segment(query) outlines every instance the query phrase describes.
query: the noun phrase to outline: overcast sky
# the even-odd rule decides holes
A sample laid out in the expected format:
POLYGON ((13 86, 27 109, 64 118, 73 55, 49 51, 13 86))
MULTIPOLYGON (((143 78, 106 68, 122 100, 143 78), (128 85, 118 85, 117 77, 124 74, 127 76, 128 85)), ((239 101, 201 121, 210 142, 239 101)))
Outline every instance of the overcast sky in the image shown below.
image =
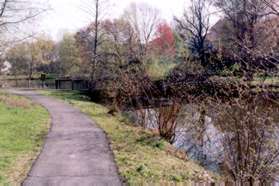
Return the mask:
MULTIPOLYGON (((90 21, 87 15, 82 9, 81 1, 82 3, 86 0, 49 0, 49 3, 52 9, 52 10, 43 16, 40 25, 40 31, 44 31, 46 33, 50 35, 55 39, 59 39, 64 32, 72 32, 77 30, 87 25, 90 21)), ((110 0, 111 8, 110 6, 109 15, 111 17, 117 17, 121 15, 123 11, 130 3, 135 2, 144 2, 149 4, 157 8, 161 11, 161 17, 169 21, 172 20, 173 16, 180 16, 185 8, 185 7, 189 6, 189 0, 110 0)))

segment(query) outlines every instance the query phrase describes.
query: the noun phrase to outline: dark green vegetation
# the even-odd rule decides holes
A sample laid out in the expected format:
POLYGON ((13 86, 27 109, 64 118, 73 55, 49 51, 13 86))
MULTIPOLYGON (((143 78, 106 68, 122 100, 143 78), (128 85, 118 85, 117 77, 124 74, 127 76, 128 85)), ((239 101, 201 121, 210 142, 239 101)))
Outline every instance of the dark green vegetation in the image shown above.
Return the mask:
POLYGON ((40 106, 33 103, 29 100, 21 97, 8 95, 0 92, 0 185, 19 185, 23 180, 27 174, 30 168, 33 161, 37 156, 43 144, 43 140, 48 131, 49 117, 48 113, 45 109, 40 106))
POLYGON ((113 116, 108 114, 108 109, 101 105, 90 102, 88 98, 79 94, 79 92, 55 91, 40 91, 45 95, 52 96, 63 100, 78 108, 83 112, 86 113, 96 121, 101 128, 105 130, 110 140, 111 144, 120 173, 129 184, 150 183, 165 183, 195 181, 203 181, 215 179, 215 177, 212 173, 208 173, 201 167, 194 162, 187 159, 186 155, 182 152, 178 152, 169 144, 152 131, 133 126, 125 117, 119 114, 113 116))

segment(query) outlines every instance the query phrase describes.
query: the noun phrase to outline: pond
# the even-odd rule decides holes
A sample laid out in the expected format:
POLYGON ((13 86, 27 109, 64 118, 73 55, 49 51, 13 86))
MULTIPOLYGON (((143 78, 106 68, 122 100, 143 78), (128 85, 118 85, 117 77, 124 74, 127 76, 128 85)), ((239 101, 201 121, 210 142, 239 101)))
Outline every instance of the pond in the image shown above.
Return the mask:
MULTIPOLYGON (((225 171, 238 176, 247 176, 241 172, 246 171, 249 175, 253 170, 259 178, 262 177, 270 179, 271 174, 275 179, 275 168, 278 163, 279 166, 279 106, 278 102, 255 99, 251 100, 238 100, 229 103, 215 102, 207 102, 199 104, 183 104, 176 119, 176 128, 174 146, 178 148, 186 151, 189 157, 199 162, 210 170, 218 172, 225 171)), ((129 112, 129 116, 136 123, 143 124, 149 128, 158 129, 158 108, 152 109, 144 109, 129 112)))

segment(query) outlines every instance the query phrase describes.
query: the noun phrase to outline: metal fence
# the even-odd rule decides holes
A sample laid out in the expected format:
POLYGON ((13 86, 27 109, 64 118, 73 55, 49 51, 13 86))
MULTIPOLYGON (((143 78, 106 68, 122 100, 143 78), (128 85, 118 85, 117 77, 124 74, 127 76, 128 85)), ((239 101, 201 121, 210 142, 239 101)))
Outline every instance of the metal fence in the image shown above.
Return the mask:
POLYGON ((55 81, 55 87, 56 89, 73 90, 88 90, 89 88, 89 82, 86 80, 76 80, 62 79, 58 79, 56 80, 55 81))
POLYGON ((88 90, 89 86, 89 82, 87 80, 83 80, 79 79, 78 80, 74 79, 48 79, 44 81, 43 81, 39 79, 27 80, 29 79, 0 79, 0 88, 32 88, 36 89, 43 88, 55 89, 72 90, 88 90))

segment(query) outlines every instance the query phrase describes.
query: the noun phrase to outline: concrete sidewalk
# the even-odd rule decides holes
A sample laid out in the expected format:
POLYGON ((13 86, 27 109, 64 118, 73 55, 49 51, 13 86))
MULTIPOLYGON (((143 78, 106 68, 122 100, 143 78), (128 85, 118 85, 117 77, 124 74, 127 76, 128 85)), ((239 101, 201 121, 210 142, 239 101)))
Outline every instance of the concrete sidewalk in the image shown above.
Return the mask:
POLYGON ((19 95, 25 96, 42 105, 49 110, 52 118, 52 127, 47 137, 43 150, 23 184, 25 186, 67 186, 122 185, 113 157, 112 153, 110 150, 108 141, 105 134, 90 118, 83 114, 78 110, 67 104, 49 97, 42 96, 32 91, 25 91, 13 90, 12 93, 19 95))

